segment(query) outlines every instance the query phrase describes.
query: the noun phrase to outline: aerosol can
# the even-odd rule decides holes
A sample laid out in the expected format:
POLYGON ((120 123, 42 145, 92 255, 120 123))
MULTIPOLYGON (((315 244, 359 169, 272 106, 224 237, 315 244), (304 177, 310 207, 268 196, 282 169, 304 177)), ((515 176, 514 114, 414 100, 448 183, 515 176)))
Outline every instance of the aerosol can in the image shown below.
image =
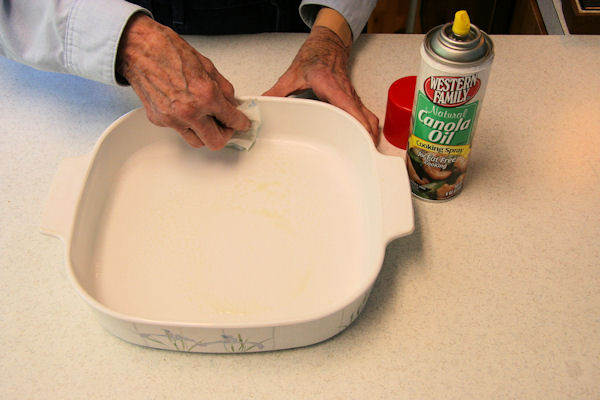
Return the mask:
POLYGON ((410 131, 407 149, 407 163, 412 193, 419 198, 432 201, 443 201, 451 199, 461 192, 471 152, 471 145, 483 99, 493 59, 493 43, 487 34, 471 24, 466 11, 458 11, 453 22, 436 27, 427 33, 420 50, 421 58, 421 66, 417 79, 410 131))

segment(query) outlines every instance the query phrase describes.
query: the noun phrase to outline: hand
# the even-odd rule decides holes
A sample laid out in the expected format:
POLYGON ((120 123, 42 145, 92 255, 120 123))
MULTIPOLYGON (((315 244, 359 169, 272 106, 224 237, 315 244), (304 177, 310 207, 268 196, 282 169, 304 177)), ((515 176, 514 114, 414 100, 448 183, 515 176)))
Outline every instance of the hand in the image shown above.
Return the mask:
POLYGON ((201 147, 205 145, 212 150, 220 149, 225 146, 235 130, 247 131, 251 124, 247 117, 237 109, 233 86, 217 70, 211 61, 199 53, 172 30, 159 24, 144 14, 137 14, 129 22, 122 37, 117 58, 117 70, 129 83, 144 105, 149 120, 159 126, 167 126, 173 128, 193 147, 201 147))
POLYGON ((332 30, 323 26, 314 26, 311 33, 299 51, 288 70, 284 73, 275 85, 263 94, 269 96, 279 96, 284 97, 311 88, 318 98, 336 106, 346 111, 356 118, 368 131, 375 143, 377 143, 379 134, 379 122, 377 117, 365 107, 351 83, 348 73, 348 63, 350 52, 350 45, 346 46, 340 37, 332 30))

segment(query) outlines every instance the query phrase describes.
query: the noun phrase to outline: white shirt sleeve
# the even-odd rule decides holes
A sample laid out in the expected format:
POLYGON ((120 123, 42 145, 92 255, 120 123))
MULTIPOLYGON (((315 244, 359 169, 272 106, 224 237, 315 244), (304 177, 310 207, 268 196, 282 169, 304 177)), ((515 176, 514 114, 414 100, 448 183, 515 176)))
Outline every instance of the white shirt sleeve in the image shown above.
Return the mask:
POLYGON ((319 9, 324 6, 338 11, 347 21, 352 31, 353 37, 353 41, 357 39, 362 31, 378 1, 376 0, 303 0, 300 5, 299 11, 302 18, 306 24, 311 28, 314 23, 319 9))
POLYGON ((122 0, 4 0, 0 12, 0 55, 31 66, 38 69, 73 74, 86 78, 110 84, 117 84, 115 73, 115 64, 120 36, 129 18, 137 12, 147 10, 122 0))

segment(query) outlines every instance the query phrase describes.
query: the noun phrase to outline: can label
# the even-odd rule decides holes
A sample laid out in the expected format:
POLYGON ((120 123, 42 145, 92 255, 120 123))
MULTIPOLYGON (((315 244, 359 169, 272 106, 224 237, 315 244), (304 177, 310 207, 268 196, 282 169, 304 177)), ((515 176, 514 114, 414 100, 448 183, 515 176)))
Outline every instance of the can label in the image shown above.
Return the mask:
POLYGON ((450 73, 434 69, 424 61, 418 81, 407 152, 407 165, 411 183, 412 192, 419 197, 430 200, 446 200, 452 198, 461 191, 471 149, 471 144, 488 71, 478 71, 465 74, 450 73))

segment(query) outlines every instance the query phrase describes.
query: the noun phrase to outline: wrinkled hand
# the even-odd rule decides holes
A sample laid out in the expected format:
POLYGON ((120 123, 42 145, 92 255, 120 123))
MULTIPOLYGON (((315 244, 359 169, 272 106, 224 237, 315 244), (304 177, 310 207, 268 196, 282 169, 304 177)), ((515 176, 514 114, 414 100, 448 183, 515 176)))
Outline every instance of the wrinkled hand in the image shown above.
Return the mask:
POLYGON ((379 122, 377 117, 365 107, 351 83, 348 73, 348 62, 350 54, 350 46, 345 46, 342 40, 330 29, 320 26, 315 26, 293 61, 291 65, 274 86, 263 94, 269 96, 286 96, 311 88, 317 97, 346 111, 355 117, 369 132, 375 143, 377 143, 379 132, 379 122))
POLYGON ((237 103, 235 99, 233 86, 217 70, 211 61, 199 53, 172 30, 159 24, 144 14, 138 14, 129 22, 121 40, 117 62, 117 71, 127 80, 142 102, 149 120, 158 126, 167 126, 175 129, 192 147, 201 147, 205 145, 212 150, 223 148, 235 130, 247 131, 250 127, 251 123, 243 113, 236 109, 237 103))

